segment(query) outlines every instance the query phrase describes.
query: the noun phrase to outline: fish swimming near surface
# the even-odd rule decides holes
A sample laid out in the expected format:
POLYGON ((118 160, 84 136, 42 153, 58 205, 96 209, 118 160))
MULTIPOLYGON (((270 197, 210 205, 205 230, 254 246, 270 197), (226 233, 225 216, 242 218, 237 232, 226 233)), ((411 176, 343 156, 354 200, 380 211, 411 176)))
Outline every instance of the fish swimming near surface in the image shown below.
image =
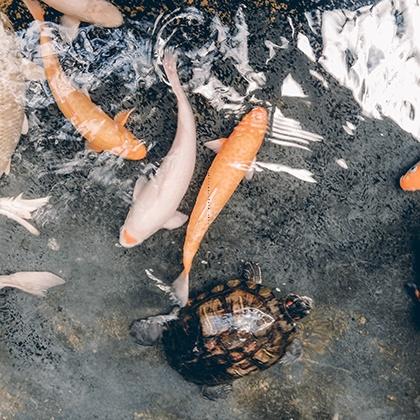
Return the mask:
POLYGON ((256 107, 249 112, 236 127, 228 138, 208 142, 207 146, 218 153, 209 169, 198 195, 188 225, 183 250, 183 264, 184 270, 173 284, 173 289, 182 306, 187 303, 189 291, 189 276, 193 259, 197 252, 201 242, 209 227, 217 217, 233 194, 243 178, 249 177, 252 173, 256 156, 264 140, 268 127, 268 111, 262 107, 256 107))
POLYGON ((96 152, 106 151, 129 160, 140 160, 146 156, 147 151, 143 142, 138 140, 125 126, 129 116, 133 110, 119 112, 113 120, 102 109, 92 102, 89 96, 81 90, 74 87, 67 77, 60 64, 54 48, 50 30, 44 20, 44 11, 38 0, 23 0, 33 17, 40 22, 40 35, 41 55, 43 59, 44 67, 49 86, 59 108, 67 119, 72 122, 77 131, 88 141, 88 148, 96 152))
POLYGON ((22 69, 22 60, 13 30, 9 20, 4 14, 0 12, 0 116, 0 177, 5 174, 9 174, 11 165, 11 159, 19 141, 21 134, 26 134, 28 129, 27 122, 24 112, 25 90, 25 78, 22 69))
POLYGON ((88 22, 100 26, 110 28, 121 26, 123 23, 123 17, 118 8, 108 1, 104 0, 43 0, 43 2, 63 14, 61 18, 61 24, 69 30, 72 38, 76 33, 80 22, 88 22))
POLYGON ((164 69, 170 84, 177 98, 178 116, 177 129, 173 145, 154 176, 149 181, 145 176, 141 176, 136 183, 133 196, 133 203, 120 233, 120 244, 125 247, 132 247, 141 243, 162 228, 169 229, 174 229, 181 226, 187 221, 188 217, 177 210, 182 199, 186 193, 194 172, 196 157, 196 128, 194 116, 188 99, 183 90, 178 77, 176 55, 166 52, 163 62, 164 69))
POLYGON ((48 289, 57 286, 62 285, 66 282, 61 277, 49 272, 18 272, 10 275, 0 275, 0 289, 7 288, 5 287, 17 288, 25 292, 36 296, 43 297, 48 289))
POLYGON ((400 178, 400 184, 401 188, 405 191, 415 191, 420 190, 420 162, 415 165, 404 175, 400 178))

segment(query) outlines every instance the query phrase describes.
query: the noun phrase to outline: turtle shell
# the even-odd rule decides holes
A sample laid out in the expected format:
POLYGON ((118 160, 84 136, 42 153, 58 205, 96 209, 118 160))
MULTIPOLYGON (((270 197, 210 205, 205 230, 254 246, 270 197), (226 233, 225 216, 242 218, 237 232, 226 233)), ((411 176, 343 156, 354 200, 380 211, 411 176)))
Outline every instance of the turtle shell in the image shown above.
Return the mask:
POLYGON ((187 380, 200 384, 215 385, 230 382, 253 372, 266 369, 281 359, 292 339, 295 328, 294 322, 284 310, 283 304, 277 300, 269 288, 253 282, 238 279, 214 286, 209 291, 198 293, 180 312, 178 319, 170 323, 163 336, 163 342, 166 355, 171 366, 182 374, 187 380))

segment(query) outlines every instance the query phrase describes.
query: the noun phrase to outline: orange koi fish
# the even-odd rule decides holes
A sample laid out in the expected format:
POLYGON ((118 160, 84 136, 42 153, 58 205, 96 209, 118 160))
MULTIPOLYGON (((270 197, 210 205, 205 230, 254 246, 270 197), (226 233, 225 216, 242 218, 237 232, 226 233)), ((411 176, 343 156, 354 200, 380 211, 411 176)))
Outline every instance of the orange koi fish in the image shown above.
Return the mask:
POLYGON ((263 142, 268 126, 268 113, 266 109, 261 107, 256 107, 248 113, 236 127, 229 138, 208 142, 207 146, 218 153, 210 167, 200 190, 188 224, 183 251, 183 262, 184 270, 173 284, 174 291, 183 307, 188 300, 189 284, 189 276, 193 259, 197 252, 201 242, 209 227, 220 213, 242 180, 251 170, 257 154, 263 142))
POLYGON ((96 152, 107 151, 130 160, 139 160, 144 158, 147 152, 144 143, 138 140, 125 126, 131 111, 122 111, 113 119, 106 114, 102 109, 92 102, 88 95, 73 86, 66 76, 60 64, 53 47, 53 42, 49 34, 49 30, 44 21, 44 12, 38 0, 23 0, 32 15, 40 23, 40 39, 41 51, 46 75, 50 88, 58 106, 66 118, 70 120, 76 129, 89 143, 89 148, 96 152))
POLYGON ((414 166, 404 175, 400 178, 400 184, 401 188, 405 191, 416 191, 420 189, 420 162, 414 166))

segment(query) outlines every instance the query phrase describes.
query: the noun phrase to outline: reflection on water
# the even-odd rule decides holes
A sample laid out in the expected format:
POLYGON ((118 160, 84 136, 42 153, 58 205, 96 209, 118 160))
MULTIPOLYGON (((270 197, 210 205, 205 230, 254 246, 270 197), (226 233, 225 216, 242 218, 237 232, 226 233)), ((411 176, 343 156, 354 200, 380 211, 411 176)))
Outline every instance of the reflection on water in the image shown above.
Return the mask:
POLYGON ((323 52, 319 61, 325 69, 335 77, 339 82, 352 91, 355 99, 362 107, 364 115, 375 118, 389 117, 404 129, 420 140, 420 121, 419 117, 420 93, 419 77, 420 63, 419 45, 420 37, 420 5, 415 1, 393 0, 383 0, 372 6, 366 6, 354 11, 343 9, 324 12, 322 16, 322 30, 323 52))

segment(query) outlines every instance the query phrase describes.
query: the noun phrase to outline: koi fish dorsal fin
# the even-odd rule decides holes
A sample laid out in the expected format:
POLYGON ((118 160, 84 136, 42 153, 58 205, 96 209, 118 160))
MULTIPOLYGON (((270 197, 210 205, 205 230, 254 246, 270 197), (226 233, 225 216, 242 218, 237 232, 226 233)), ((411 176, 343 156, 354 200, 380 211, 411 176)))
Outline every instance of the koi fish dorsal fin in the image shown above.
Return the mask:
POLYGON ((185 224, 188 219, 188 216, 182 213, 183 212, 176 211, 174 215, 163 225, 163 228, 168 230, 172 230, 182 226, 184 224, 185 224))
POLYGON ((129 110, 120 111, 119 114, 118 112, 114 118, 115 122, 121 126, 124 127, 126 124, 130 115, 134 112, 135 108, 133 108, 129 110))
POLYGON ((45 12, 40 3, 38 0, 23 0, 29 11, 35 20, 44 21, 45 12))
POLYGON ((228 139, 226 138, 222 138, 204 143, 204 146, 208 148, 216 153, 218 153, 223 145, 228 139))
POLYGON ((73 16, 67 15, 63 15, 60 19, 60 24, 62 27, 62 32, 68 42, 72 41, 76 38, 78 31, 80 23, 80 20, 73 16))

